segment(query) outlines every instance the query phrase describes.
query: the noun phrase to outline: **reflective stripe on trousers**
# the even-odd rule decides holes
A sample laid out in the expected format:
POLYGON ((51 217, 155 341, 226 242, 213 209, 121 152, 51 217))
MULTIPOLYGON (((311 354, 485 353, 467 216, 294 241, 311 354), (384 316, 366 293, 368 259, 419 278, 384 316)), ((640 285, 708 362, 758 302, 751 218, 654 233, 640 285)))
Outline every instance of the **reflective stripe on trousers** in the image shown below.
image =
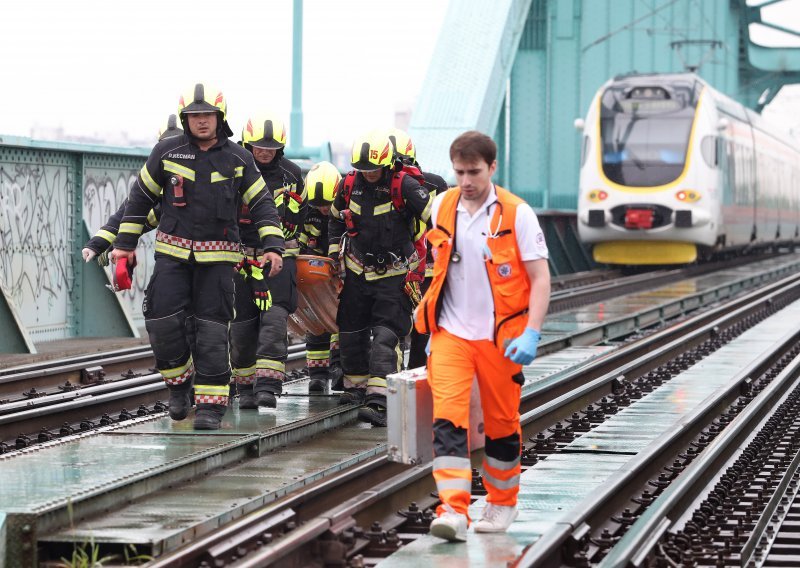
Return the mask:
MULTIPOLYGON (((449 505, 457 512, 467 515, 470 501, 472 477, 470 460, 466 457, 448 456, 436 456, 433 461, 433 474, 440 500, 449 505)), ((437 509, 437 514, 442 514, 443 504, 437 509)))
MULTIPOLYGON (((434 441, 434 475, 438 486, 440 478, 452 482, 452 468, 437 469, 438 459, 463 459, 460 476, 470 480, 471 474, 467 436, 469 425, 469 411, 472 383, 476 375, 480 392, 486 438, 486 458, 484 462, 484 484, 488 492, 487 501, 500 505, 516 505, 520 470, 521 434, 519 418, 520 385, 512 379, 520 367, 504 357, 491 340, 470 341, 459 338, 442 329, 431 334, 431 354, 428 367, 428 380, 433 395, 434 441)), ((440 499, 457 511, 465 513, 469 505, 469 486, 455 490, 447 486, 440 493, 440 499)))

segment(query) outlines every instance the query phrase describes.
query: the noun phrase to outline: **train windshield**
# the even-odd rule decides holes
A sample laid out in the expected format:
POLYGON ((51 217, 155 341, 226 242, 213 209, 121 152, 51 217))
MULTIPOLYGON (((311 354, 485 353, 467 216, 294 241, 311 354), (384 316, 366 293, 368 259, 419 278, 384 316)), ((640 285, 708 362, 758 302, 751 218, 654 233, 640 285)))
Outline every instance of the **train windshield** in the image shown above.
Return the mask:
POLYGON ((680 176, 683 170, 696 106, 697 90, 689 86, 682 88, 675 86, 644 86, 616 85, 606 89, 601 101, 602 164, 605 175, 612 181, 622 185, 636 187, 653 187, 672 182, 680 176))

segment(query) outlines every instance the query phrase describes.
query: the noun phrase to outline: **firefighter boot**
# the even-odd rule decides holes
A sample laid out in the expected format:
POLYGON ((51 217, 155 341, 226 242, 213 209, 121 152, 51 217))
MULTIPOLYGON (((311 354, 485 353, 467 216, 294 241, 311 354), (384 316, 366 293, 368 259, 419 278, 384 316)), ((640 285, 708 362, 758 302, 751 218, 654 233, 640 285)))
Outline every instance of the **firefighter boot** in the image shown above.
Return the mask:
POLYGON ((185 384, 178 387, 173 387, 169 389, 170 393, 169 402, 169 415, 172 420, 179 421, 186 418, 192 405, 191 381, 187 381, 185 384))
POLYGON ((386 396, 379 394, 368 394, 365 400, 365 406, 359 409, 358 418, 360 421, 369 423, 374 426, 383 427, 387 426, 386 409, 386 396))
POLYGON ((215 430, 220 428, 222 417, 224 416, 227 406, 222 404, 200 403, 197 407, 195 414, 194 425, 194 430, 215 430))
POLYGON ((273 377, 257 377, 254 389, 256 402, 259 412, 263 412, 270 408, 277 408, 276 395, 282 394, 282 381, 273 377))
POLYGON ((255 401, 260 413, 262 409, 266 410, 268 408, 276 408, 277 404, 276 401, 276 397, 274 393, 267 391, 261 391, 255 394, 255 401))
POLYGON ((323 367, 314 367, 309 369, 310 379, 308 385, 308 393, 324 393, 328 378, 328 366, 323 367))
POLYGON ((253 389, 253 385, 242 384, 238 384, 239 400, 239 409, 256 409, 257 407, 256 398, 253 389))
POLYGON ((328 374, 328 379, 331 385, 331 390, 340 391, 344 389, 344 374, 341 367, 337 364, 329 367, 328 374))
POLYGON ((356 404, 358 405, 363 404, 366 394, 366 389, 354 387, 346 387, 340 395, 338 401, 338 405, 356 404))

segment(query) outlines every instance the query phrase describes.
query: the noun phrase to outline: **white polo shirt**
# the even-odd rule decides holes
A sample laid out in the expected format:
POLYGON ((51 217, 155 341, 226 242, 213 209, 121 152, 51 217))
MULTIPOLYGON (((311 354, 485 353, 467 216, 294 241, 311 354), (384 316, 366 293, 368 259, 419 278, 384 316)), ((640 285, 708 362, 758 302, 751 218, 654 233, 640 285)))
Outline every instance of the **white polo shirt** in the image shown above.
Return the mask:
MULTIPOLYGON (((494 339, 494 315, 493 296, 485 264, 483 251, 487 240, 487 231, 496 232, 497 228, 489 226, 497 204, 496 186, 492 185, 490 193, 478 211, 472 217, 460 201, 457 206, 456 249, 461 258, 459 262, 449 262, 443 303, 438 325, 458 337, 469 340, 494 339)), ((543 233, 533 210, 526 202, 517 207, 515 227, 518 246, 523 262, 549 257, 543 233)), ((431 226, 435 228, 438 211, 446 191, 436 196, 432 207, 431 226)))

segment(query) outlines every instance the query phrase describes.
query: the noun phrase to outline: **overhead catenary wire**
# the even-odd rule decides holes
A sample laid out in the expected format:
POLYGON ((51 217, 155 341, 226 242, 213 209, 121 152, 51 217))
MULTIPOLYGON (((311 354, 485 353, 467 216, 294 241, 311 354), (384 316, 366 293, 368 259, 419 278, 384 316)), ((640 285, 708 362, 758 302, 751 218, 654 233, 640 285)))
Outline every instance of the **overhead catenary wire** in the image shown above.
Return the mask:
POLYGON ((668 7, 673 5, 679 1, 677 0, 671 0, 665 4, 640 17, 593 41, 582 48, 582 52, 585 52, 589 49, 604 42, 620 32, 627 30, 644 20, 662 11, 668 7))

